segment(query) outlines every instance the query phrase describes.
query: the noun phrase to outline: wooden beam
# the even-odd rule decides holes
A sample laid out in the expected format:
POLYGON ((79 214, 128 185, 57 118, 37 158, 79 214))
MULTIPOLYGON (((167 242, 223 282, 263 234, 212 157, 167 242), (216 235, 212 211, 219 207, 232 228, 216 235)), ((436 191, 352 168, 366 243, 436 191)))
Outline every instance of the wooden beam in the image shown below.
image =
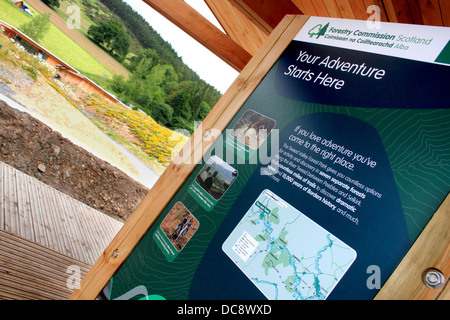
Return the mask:
POLYGON ((230 0, 230 2, 252 21, 266 34, 270 34, 274 29, 287 14, 299 15, 303 13, 289 0, 279 0, 275 1, 269 0, 230 0))
POLYGON ((342 14, 341 14, 339 9, 337 5, 335 0, 323 0, 324 4, 325 5, 330 16, 330 17, 335 18, 342 18, 342 14))
POLYGON ((443 24, 440 5, 439 4, 439 0, 418 0, 418 2, 422 16, 423 22, 426 25, 444 26, 443 25, 443 24))
POLYGON ((252 55, 254 55, 259 48, 266 39, 268 35, 261 30, 245 15, 227 0, 205 0, 206 3, 227 34, 236 42, 252 55))
POLYGON ((367 13, 367 8, 363 0, 349 0, 350 8, 351 6, 354 15, 356 19, 361 20, 368 20, 366 19, 370 16, 367 13))
POLYGON ((413 22, 409 8, 407 0, 384 0, 384 3, 387 15, 390 22, 399 23, 405 23, 412 24, 413 22))
POLYGON ((195 10, 182 0, 142 0, 166 18, 199 42, 224 61, 236 70, 240 72, 251 59, 251 55, 228 36, 221 31, 195 10))
POLYGON ((336 0, 337 5, 341 13, 343 19, 356 19, 351 6, 349 2, 349 0, 336 0))
POLYGON ((366 9, 370 6, 375 5, 379 7, 381 12, 381 21, 386 22, 388 22, 389 21, 387 16, 383 2, 383 0, 364 0, 364 4, 365 2, 366 9))
POLYGON ((314 5, 312 0, 292 0, 292 1, 303 13, 304 14, 313 16, 317 16, 319 15, 314 5))
POLYGON ((450 27, 450 1, 446 0, 440 0, 439 2, 442 15, 443 22, 444 26, 450 27))
POLYGON ((414 24, 424 24, 418 0, 408 0, 408 4, 412 20, 414 24))
POLYGON ((323 0, 318 0, 314 1, 314 6, 317 12, 317 15, 323 17, 330 17, 330 14, 327 6, 323 0))

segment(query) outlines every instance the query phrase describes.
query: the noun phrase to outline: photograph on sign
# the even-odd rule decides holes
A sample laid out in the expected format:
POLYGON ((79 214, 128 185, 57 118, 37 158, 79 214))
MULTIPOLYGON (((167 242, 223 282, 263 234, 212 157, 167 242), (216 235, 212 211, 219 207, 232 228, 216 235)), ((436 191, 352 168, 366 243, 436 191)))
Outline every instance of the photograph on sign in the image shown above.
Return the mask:
POLYGON ((173 261, 178 253, 183 249, 198 229, 199 227, 199 222, 191 212, 181 202, 177 202, 172 208, 161 223, 159 230, 155 233, 154 238, 159 244, 162 251, 166 256, 169 261, 173 261))
POLYGON ((228 189, 238 176, 238 171, 230 165, 217 156, 213 155, 206 163, 196 177, 195 180, 191 185, 188 192, 199 202, 202 207, 209 211, 212 210, 217 203, 227 191, 228 189))
POLYGON ((239 120, 232 130, 232 136, 242 143, 243 143, 253 149, 258 149, 265 140, 270 132, 274 127, 276 123, 274 120, 264 116, 252 110, 247 110, 244 114, 239 120))

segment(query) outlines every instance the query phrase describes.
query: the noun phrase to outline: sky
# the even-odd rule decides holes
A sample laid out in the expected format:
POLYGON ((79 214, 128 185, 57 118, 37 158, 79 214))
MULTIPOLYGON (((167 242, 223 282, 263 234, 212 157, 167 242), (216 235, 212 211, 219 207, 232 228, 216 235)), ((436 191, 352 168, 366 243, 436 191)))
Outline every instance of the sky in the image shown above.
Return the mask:
MULTIPOLYGON (((202 79, 223 93, 227 90, 238 75, 236 71, 207 49, 179 28, 162 16, 141 0, 122 0, 138 12, 161 36, 165 40, 170 43, 173 48, 182 59, 184 63, 197 73, 202 79)), ((187 3, 220 29, 223 30, 203 0, 185 0, 187 3)))

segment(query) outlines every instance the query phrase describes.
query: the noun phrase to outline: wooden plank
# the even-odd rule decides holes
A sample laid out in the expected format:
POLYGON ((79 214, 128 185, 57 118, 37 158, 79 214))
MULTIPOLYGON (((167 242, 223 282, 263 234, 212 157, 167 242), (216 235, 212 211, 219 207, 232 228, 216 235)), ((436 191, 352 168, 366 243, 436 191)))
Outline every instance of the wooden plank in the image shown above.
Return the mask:
POLYGON ((348 0, 336 0, 336 3, 339 9, 342 16, 342 18, 349 19, 355 19, 355 14, 354 16, 353 10, 348 0))
POLYGON ((290 0, 279 0, 275 1, 267 0, 230 0, 230 3, 237 8, 267 34, 269 34, 281 21, 287 14, 303 14, 290 0))
POLYGON ((64 237, 61 236, 63 233, 60 226, 58 222, 59 216, 58 218, 59 213, 57 208, 55 207, 54 200, 52 196, 51 190, 42 185, 41 186, 41 193, 46 204, 47 209, 44 214, 45 214, 45 219, 51 226, 51 236, 54 240, 55 247, 54 250, 60 252, 64 254, 70 254, 67 249, 66 243, 64 241, 64 237))
POLYGON ((1 161, 0 164, 0 230, 4 230, 4 225, 5 213, 6 207, 5 209, 5 205, 4 192, 5 194, 4 187, 4 178, 5 180, 4 167, 5 167, 3 163, 1 161))
POLYGON ((90 232, 85 228, 87 222, 85 220, 81 213, 80 207, 78 203, 74 202, 67 203, 68 211, 71 213, 69 222, 71 222, 70 226, 73 231, 74 245, 76 249, 78 259, 82 260, 88 263, 92 264, 96 261, 92 257, 91 251, 90 249, 92 241, 89 237, 90 232))
POLYGON ((247 99, 293 38, 307 20, 307 16, 287 16, 272 33, 267 40, 205 119, 181 152, 179 156, 165 171, 137 209, 131 216, 108 247, 83 280, 80 290, 75 291, 70 299, 94 299, 109 281, 116 271, 161 212, 190 174, 214 140, 222 131, 247 99), (209 136, 206 144, 202 137, 206 130, 211 130, 211 139, 209 136))
POLYGON ((47 277, 59 281, 63 281, 67 279, 67 275, 66 271, 67 267, 67 263, 63 263, 59 261, 51 254, 47 254, 45 261, 41 256, 42 250, 34 251, 28 246, 15 246, 22 241, 16 239, 14 243, 7 244, 9 243, 2 242, 2 251, 1 255, 2 271, 8 268, 15 271, 19 271, 25 276, 38 279, 41 277, 47 277), (40 272, 37 276, 32 273, 32 269, 40 268, 40 272), (55 273, 55 270, 61 270, 64 272, 55 273))
MULTIPOLYGON (((1 230, 0 234, 0 238, 2 249, 2 254, 9 255, 14 258, 13 262, 22 265, 24 264, 20 261, 27 261, 30 267, 31 268, 40 267, 42 274, 47 274, 57 279, 62 280, 67 279, 66 268, 69 265, 76 265, 85 271, 89 271, 90 265, 67 256, 60 253, 39 245, 33 242, 5 232, 1 230), (58 269, 63 270, 63 273, 54 273, 55 268, 58 269)), ((5 259, 1 259, 2 263, 4 263, 5 259)), ((11 263, 7 263, 9 267, 11 263)))
POLYGON ((16 186, 14 172, 12 168, 8 166, 9 167, 5 167, 5 174, 6 174, 4 187, 5 195, 4 202, 6 210, 5 213, 5 219, 4 230, 5 230, 14 234, 18 234, 19 230, 17 224, 18 217, 17 196, 16 186))
POLYGON ((93 225, 91 229, 88 236, 89 242, 87 246, 89 248, 88 252, 90 253, 92 264, 96 262, 103 251, 108 245, 111 240, 110 238, 108 242, 104 241, 106 236, 102 230, 101 222, 97 221, 95 215, 90 212, 87 212, 86 208, 82 206, 80 210, 87 224, 93 225), (97 242, 97 246, 94 246, 95 242, 97 242), (97 248, 102 250, 96 250, 97 248))
POLYGON ((44 200, 38 196, 39 192, 37 188, 36 180, 30 177, 27 177, 29 181, 27 187, 31 203, 33 215, 33 219, 34 223, 33 226, 35 234, 35 242, 44 246, 48 247, 52 247, 52 243, 50 237, 49 231, 44 221, 41 213, 43 209, 41 202, 44 200))
POLYGON ((439 0, 418 0, 418 2, 422 16, 423 22, 426 25, 443 26, 443 22, 441 13, 441 9, 439 4, 439 0))
POLYGON ((228 1, 218 0, 205 0, 206 3, 227 34, 253 56, 268 36, 268 34, 264 32, 259 28, 239 10, 228 1))
MULTIPOLYGON (((385 8, 383 2, 383 0, 364 0, 364 5, 365 3, 366 8, 368 8, 373 5, 378 6, 380 9, 380 21, 387 22, 389 21, 387 16, 385 8)), ((372 14, 374 13, 370 13, 369 16, 372 14)))
POLYGON ((442 17, 444 26, 450 27, 450 1, 446 0, 441 0, 439 1, 442 17))
POLYGON ((355 19, 362 20, 367 20, 368 16, 369 17, 367 13, 367 8, 363 0, 348 0, 351 8, 352 8, 353 14, 355 17, 355 19))
POLYGON ((33 192, 34 197, 32 201, 37 204, 37 210, 34 214, 36 218, 40 223, 45 233, 45 236, 47 247, 54 250, 59 250, 56 240, 54 236, 54 228, 52 224, 48 219, 47 216, 49 212, 48 204, 44 195, 43 191, 44 187, 40 183, 36 183, 31 186, 34 190, 34 194, 33 192))
POLYGON ((292 0, 293 3, 301 10, 303 14, 311 16, 318 16, 318 13, 316 9, 312 0, 292 0))
POLYGON ((91 264, 95 262, 97 258, 92 250, 92 246, 96 246, 96 240, 98 237, 93 235, 95 232, 92 227, 88 229, 82 227, 89 225, 91 222, 86 218, 83 209, 83 207, 78 203, 75 202, 70 204, 73 208, 73 209, 77 214, 76 220, 75 220, 78 225, 78 229, 80 233, 79 238, 79 246, 80 244, 79 251, 83 254, 85 261, 91 263, 91 264))
POLYGON ((419 4, 417 0, 407 0, 413 24, 424 24, 419 4))
POLYGON ((30 227, 29 225, 30 231, 33 235, 32 237, 32 241, 37 242, 42 242, 42 232, 39 227, 39 223, 34 216, 34 212, 36 211, 36 207, 33 201, 32 202, 33 196, 31 186, 33 182, 32 178, 27 175, 23 174, 21 178, 23 185, 23 192, 25 193, 24 197, 26 198, 27 203, 27 207, 29 211, 30 227))
POLYGON ((71 214, 66 216, 66 221, 64 225, 66 228, 66 237, 72 245, 74 252, 74 256, 90 264, 93 264, 97 258, 93 253, 97 247, 102 250, 105 248, 103 236, 98 236, 95 228, 97 224, 102 222, 93 221, 89 219, 86 219, 86 215, 90 213, 91 209, 76 201, 68 201, 65 198, 61 200, 64 201, 67 212, 71 212, 71 214))
POLYGON ((324 4, 326 7, 330 17, 335 18, 342 18, 342 14, 341 14, 338 6, 335 0, 323 0, 324 4))
MULTIPOLYGON (((78 245, 79 239, 77 234, 72 227, 71 222, 70 216, 76 214, 79 218, 79 214, 70 207, 70 205, 74 200, 69 198, 61 193, 57 192, 53 192, 53 204, 55 205, 57 212, 57 218, 56 222, 60 227, 60 234, 58 235, 59 241, 64 243, 66 250, 65 254, 80 260, 84 259, 81 253, 78 245)), ((91 225, 85 225, 84 229, 88 229, 92 227, 91 225)))
POLYGON ((0 299, 18 299, 22 300, 27 299, 67 299, 73 291, 67 287, 67 280, 70 275, 67 271, 68 266, 78 266, 81 278, 89 271, 90 265, 69 257, 40 245, 4 231, 0 231, 0 299))
MULTIPOLYGON (((123 223, 117 220, 112 218, 113 219, 107 219, 107 225, 109 229, 109 235, 116 235, 120 230, 123 226, 123 223)), ((110 242, 111 241, 108 241, 108 245, 110 242)), ((111 237, 111 238, 112 239, 114 236, 111 237)))
POLYGON ((182 0, 142 0, 165 17, 207 48, 237 71, 241 71, 251 58, 251 55, 228 36, 221 31, 186 3, 182 0))
POLYGON ((264 18, 262 17, 244 2, 236 0, 229 0, 230 4, 231 4, 238 10, 248 19, 253 23, 255 24, 255 26, 268 36, 273 30, 274 29, 272 25, 264 20, 264 18))
POLYGON ((56 265, 57 266, 66 265, 69 263, 76 264, 83 268, 87 271, 91 266, 84 262, 65 255, 40 245, 34 242, 21 238, 17 236, 4 231, 0 231, 0 238, 2 242, 2 246, 6 247, 12 248, 13 251, 16 250, 18 256, 25 257, 29 256, 39 263, 43 268, 50 268, 56 265))
POLYGON ((407 23, 412 24, 413 22, 407 1, 408 0, 384 0, 384 4, 388 18, 390 22, 403 23, 407 23))
POLYGON ((11 210, 10 201, 11 194, 9 169, 6 165, 4 168, 4 174, 3 187, 4 193, 3 198, 4 212, 5 210, 4 219, 3 230, 11 231, 10 220, 11 215, 10 214, 11 210))
POLYGON ((313 3, 314 6, 316 10, 318 16, 325 17, 330 17, 330 15, 326 6, 323 0, 315 0, 313 3))
POLYGON ((0 163, 0 204, 1 230, 6 230, 23 238, 34 242, 77 259, 93 264, 98 258, 123 225, 121 222, 101 213, 25 174, 3 163, 0 163))
POLYGON ((439 289, 430 289, 422 282, 422 275, 425 270, 429 268, 435 268, 443 272, 447 280, 450 278, 450 265, 449 261, 450 255, 450 195, 448 195, 425 228, 410 250, 375 298, 380 300, 389 299, 401 300, 422 299, 437 299, 442 294, 445 296, 449 294, 449 288, 442 287, 439 289))
POLYGON ((35 237, 33 227, 32 215, 31 208, 31 204, 28 196, 25 175, 21 174, 17 171, 15 171, 16 184, 17 188, 18 212, 20 231, 19 235, 23 238, 33 241, 35 241, 35 237))
POLYGON ((23 291, 31 291, 36 295, 36 299, 42 298, 55 299, 67 298, 67 296, 70 292, 64 285, 59 288, 59 284, 65 282, 68 276, 65 271, 52 268, 48 270, 44 270, 40 265, 32 262, 27 258, 16 256, 17 250, 12 252, 8 250, 4 250, 1 255, 3 265, 1 266, 0 279, 0 285, 7 286, 23 291), (35 269, 40 269, 38 274, 35 269), (62 290, 65 294, 61 294, 62 290))
POLYGON ((87 235, 92 227, 84 221, 82 213, 81 213, 78 205, 76 202, 68 201, 64 205, 67 212, 71 212, 72 219, 66 218, 67 223, 71 222, 75 224, 66 225, 67 229, 65 236, 72 240, 73 252, 73 257, 91 264, 92 259, 89 253, 89 245, 85 245, 87 235))

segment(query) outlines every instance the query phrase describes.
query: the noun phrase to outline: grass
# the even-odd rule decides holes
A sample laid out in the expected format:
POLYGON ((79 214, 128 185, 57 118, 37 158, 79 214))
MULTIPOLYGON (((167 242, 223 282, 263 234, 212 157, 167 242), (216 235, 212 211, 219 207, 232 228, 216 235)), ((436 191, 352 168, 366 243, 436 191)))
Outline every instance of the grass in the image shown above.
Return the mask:
MULTIPOLYGON (((46 34, 40 44, 55 55, 82 73, 89 73, 108 78, 112 77, 112 73, 81 47, 74 41, 67 36, 59 29, 55 25, 51 24, 50 30, 46 34)), ((24 23, 31 21, 32 17, 31 17, 13 4, 7 0, 0 0, 0 19, 17 28, 24 23)), ((30 8, 35 16, 39 14, 32 8, 30 8)))
MULTIPOLYGON (((75 5, 82 9, 80 11, 81 17, 81 27, 80 31, 84 34, 87 35, 88 28, 93 24, 96 23, 86 14, 84 9, 85 7, 82 0, 69 0, 71 1, 64 0, 60 0, 60 8, 54 8, 54 11, 61 17, 66 21, 69 17, 68 13, 67 15, 67 10, 70 6, 75 5)), ((98 1, 89 1, 95 6, 97 6, 98 10, 95 16, 107 16, 107 13, 100 9, 98 1)))
POLYGON ((90 73, 109 78, 112 77, 112 73, 103 66, 87 52, 84 50, 75 42, 68 37, 54 25, 52 25, 49 31, 43 39, 41 44, 51 52, 82 73, 90 73))
MULTIPOLYGON (((68 8, 73 5, 78 5, 81 9, 81 3, 77 1, 73 2, 65 1, 60 1, 60 6, 59 8, 55 8, 54 11, 62 18, 67 21, 70 17, 67 12, 68 8)), ((89 27, 93 23, 91 19, 82 11, 84 10, 80 10, 81 17, 81 23, 80 27, 81 27, 80 31, 84 34, 86 35, 89 27)))

